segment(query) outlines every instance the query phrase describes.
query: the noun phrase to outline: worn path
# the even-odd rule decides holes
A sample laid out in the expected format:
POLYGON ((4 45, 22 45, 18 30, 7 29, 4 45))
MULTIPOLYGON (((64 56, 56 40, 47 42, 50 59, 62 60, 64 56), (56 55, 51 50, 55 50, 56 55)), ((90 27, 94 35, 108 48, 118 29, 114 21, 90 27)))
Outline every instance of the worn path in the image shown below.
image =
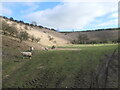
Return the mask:
POLYGON ((54 49, 48 49, 51 50, 82 50, 79 48, 56 48, 54 49))

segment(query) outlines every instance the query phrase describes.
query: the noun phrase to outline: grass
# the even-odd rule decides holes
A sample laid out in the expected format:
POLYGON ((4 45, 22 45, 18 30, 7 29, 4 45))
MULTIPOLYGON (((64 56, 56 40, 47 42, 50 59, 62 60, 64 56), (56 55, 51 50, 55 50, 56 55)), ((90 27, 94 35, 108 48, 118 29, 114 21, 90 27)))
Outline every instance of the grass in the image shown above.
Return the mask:
MULTIPOLYGON (((52 88, 57 87, 74 87, 78 84, 81 87, 89 87, 90 79, 91 81, 90 75, 89 75, 91 71, 94 71, 105 57, 106 54, 111 54, 118 45, 117 44, 109 45, 111 44, 108 44, 104 45, 80 45, 67 46, 73 48, 73 47, 82 49, 80 50, 71 50, 65 51, 67 50, 55 51, 39 51, 37 50, 32 53, 34 54, 31 60, 27 58, 26 59, 22 59, 21 55, 19 53, 18 49, 12 49, 14 48, 7 49, 7 47, 4 47, 3 50, 9 53, 6 57, 3 57, 3 87, 25 87, 29 88, 42 87, 52 88), (33 81, 33 80, 37 79, 37 81, 31 84, 29 82, 33 81), (78 77, 80 78, 80 82, 78 82, 78 78, 76 77, 78 77), (7 78, 6 75, 9 75, 7 78)), ((64 47, 65 49, 66 47, 66 46, 64 47)))
POLYGON ((87 48, 92 47, 100 46, 104 46, 117 45, 115 44, 109 44, 105 43, 107 44, 76 44, 63 46, 59 46, 56 48, 77 48, 82 47, 80 48, 85 47, 89 47, 87 48))

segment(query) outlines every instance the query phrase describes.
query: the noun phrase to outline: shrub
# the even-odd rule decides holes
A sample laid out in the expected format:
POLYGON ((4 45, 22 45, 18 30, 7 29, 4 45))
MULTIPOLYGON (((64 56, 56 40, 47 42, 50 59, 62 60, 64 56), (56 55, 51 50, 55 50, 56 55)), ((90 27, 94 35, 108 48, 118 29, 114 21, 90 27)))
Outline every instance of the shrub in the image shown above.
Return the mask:
POLYGON ((27 32, 26 31, 21 31, 18 35, 19 40, 20 38, 20 42, 24 41, 22 40, 27 40, 29 37, 27 32))
POLYGON ((23 23, 25 22, 21 20, 18 22, 23 23))
POLYGON ((23 27, 27 30, 28 30, 28 27, 27 26, 23 27))
POLYGON ((35 39, 36 38, 32 35, 30 38, 32 41, 32 43, 35 39))
POLYGON ((2 30, 7 31, 9 29, 9 25, 4 21, 2 21, 2 30))
POLYGON ((53 40, 54 38, 48 35, 49 41, 53 40))
POLYGON ((52 31, 57 31, 55 29, 51 28, 52 31))
POLYGON ((3 16, 4 19, 9 19, 5 16, 3 16))
POLYGON ((9 26, 5 21, 2 21, 2 27, 3 33, 5 33, 9 34, 13 36, 16 36, 18 33, 17 29, 13 26, 9 26))
POLYGON ((15 34, 15 37, 18 33, 17 29, 15 27, 11 26, 12 27, 9 27, 8 33, 9 31, 10 35, 14 36, 15 34))
POLYGON ((46 33, 46 31, 42 31, 45 33, 46 33))
POLYGON ((78 44, 78 41, 74 40, 72 40, 71 43, 74 44, 78 44))
POLYGON ((43 28, 43 26, 38 26, 39 28, 43 28))
POLYGON ((81 35, 79 35, 78 38, 78 43, 85 44, 86 44, 86 42, 90 39, 86 36, 88 35, 83 34, 81 35))
POLYGON ((67 35, 67 33, 64 34, 67 35))
POLYGON ((13 21, 14 20, 11 16, 10 19, 11 20, 13 21))
POLYGON ((56 43, 56 41, 53 41, 53 43, 56 43))
POLYGON ((36 38, 35 41, 38 42, 42 39, 40 38, 36 38))

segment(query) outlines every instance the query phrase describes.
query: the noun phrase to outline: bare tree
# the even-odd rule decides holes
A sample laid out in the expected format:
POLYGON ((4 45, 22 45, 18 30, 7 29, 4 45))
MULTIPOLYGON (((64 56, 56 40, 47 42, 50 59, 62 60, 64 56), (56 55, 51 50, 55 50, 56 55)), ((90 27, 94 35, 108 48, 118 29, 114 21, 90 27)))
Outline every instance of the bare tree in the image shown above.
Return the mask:
POLYGON ((32 21, 31 24, 36 25, 37 25, 37 22, 36 21, 32 21))

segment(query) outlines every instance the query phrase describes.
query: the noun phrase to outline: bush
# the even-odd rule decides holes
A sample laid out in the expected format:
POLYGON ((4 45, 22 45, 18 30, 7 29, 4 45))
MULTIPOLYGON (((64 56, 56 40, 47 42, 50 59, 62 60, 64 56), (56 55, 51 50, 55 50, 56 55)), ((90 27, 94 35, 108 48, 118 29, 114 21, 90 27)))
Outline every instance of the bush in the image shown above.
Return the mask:
POLYGON ((18 22, 23 23, 25 22, 21 20, 18 22))
POLYGON ((54 38, 48 35, 49 41, 52 41, 54 38))
POLYGON ((51 28, 52 31, 57 31, 55 29, 51 28))
POLYGON ((8 33, 9 31, 10 35, 14 36, 15 34, 15 37, 18 33, 17 29, 15 27, 11 26, 12 27, 9 27, 8 33))
POLYGON ((27 32, 25 31, 21 31, 18 36, 18 37, 20 40, 21 43, 23 40, 27 40, 29 37, 27 32))
POLYGON ((73 44, 81 44, 77 42, 79 41, 73 40, 70 42, 73 44))
POLYGON ((38 42, 42 39, 39 38, 36 38, 35 41, 38 42))
POLYGON ((11 16, 10 19, 11 20, 13 21, 14 20, 11 16))
POLYGON ((28 27, 27 26, 23 27, 27 30, 28 30, 28 27))
POLYGON ((32 35, 30 38, 32 41, 32 43, 35 39, 36 38, 32 35))
POLYGON ((43 26, 38 26, 39 28, 43 28, 43 26))
POLYGON ((53 41, 53 43, 56 43, 56 41, 53 41))
POLYGON ((9 30, 9 25, 4 21, 2 21, 2 30, 7 31, 9 30))
POLYGON ((78 38, 78 43, 82 44, 86 44, 86 42, 90 39, 86 36, 88 35, 83 34, 81 35, 79 35, 78 38))
POLYGON ((2 27, 3 33, 5 33, 9 34, 13 36, 17 36, 18 32, 16 28, 14 26, 10 26, 4 21, 2 21, 2 27))

